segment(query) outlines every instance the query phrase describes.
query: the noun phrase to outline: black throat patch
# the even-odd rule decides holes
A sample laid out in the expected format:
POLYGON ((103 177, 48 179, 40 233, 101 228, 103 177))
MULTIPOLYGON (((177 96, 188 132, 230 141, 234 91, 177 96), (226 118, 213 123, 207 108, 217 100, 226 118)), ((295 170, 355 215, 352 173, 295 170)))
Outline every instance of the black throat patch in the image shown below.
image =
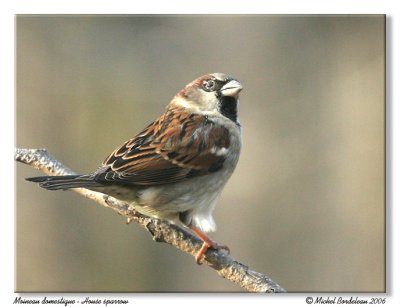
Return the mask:
POLYGON ((237 123, 237 112, 238 114, 237 105, 237 99, 233 97, 229 96, 222 96, 222 94, 219 98, 219 109, 221 114, 236 123, 237 123))

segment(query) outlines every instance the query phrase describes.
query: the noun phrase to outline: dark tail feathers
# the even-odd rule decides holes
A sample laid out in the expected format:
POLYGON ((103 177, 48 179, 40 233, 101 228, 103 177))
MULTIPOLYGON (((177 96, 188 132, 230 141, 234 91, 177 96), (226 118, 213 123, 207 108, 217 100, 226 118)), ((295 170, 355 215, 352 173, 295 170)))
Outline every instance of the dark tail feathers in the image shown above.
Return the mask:
POLYGON ((93 177, 86 175, 68 175, 64 176, 45 176, 26 178, 27 181, 35 182, 39 183, 40 187, 50 190, 65 190, 75 188, 84 188, 101 187, 103 184, 94 181, 93 177))

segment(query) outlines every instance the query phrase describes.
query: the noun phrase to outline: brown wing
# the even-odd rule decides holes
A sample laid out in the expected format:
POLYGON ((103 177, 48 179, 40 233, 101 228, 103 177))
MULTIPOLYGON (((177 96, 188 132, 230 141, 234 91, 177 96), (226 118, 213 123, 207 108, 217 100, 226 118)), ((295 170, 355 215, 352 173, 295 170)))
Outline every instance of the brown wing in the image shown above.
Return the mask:
POLYGON ((186 113, 182 110, 171 109, 136 136, 119 147, 104 161, 103 166, 93 175, 96 181, 104 183, 111 183, 145 185, 157 185, 177 182, 189 178, 208 174, 220 170, 223 166, 226 157, 225 155, 230 144, 229 133, 227 129, 209 120, 204 116, 186 113))

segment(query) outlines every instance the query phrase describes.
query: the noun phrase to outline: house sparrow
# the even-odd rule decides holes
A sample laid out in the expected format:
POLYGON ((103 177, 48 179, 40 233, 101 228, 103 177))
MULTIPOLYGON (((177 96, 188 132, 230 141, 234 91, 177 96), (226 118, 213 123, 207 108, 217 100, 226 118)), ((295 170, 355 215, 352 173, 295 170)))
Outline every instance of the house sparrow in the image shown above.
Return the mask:
POLYGON ((202 76, 190 83, 177 94, 167 106, 165 113, 134 137, 123 144, 111 153, 94 173, 87 175, 47 176, 27 178, 28 181, 38 182, 41 187, 50 190, 65 190, 75 188, 85 188, 110 195, 120 200, 128 202, 138 211, 146 215, 175 222, 180 222, 194 231, 204 242, 196 257, 197 264, 201 262, 208 248, 227 248, 212 241, 205 233, 217 229, 212 214, 218 197, 227 181, 232 174, 238 161, 241 147, 241 128, 238 118, 238 96, 243 86, 235 79, 221 72, 202 76))

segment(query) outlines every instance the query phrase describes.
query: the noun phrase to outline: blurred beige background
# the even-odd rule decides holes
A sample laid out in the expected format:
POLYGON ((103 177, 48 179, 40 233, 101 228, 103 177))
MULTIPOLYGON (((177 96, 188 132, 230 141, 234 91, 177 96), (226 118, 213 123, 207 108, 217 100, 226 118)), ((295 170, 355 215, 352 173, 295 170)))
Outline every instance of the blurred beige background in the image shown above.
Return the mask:
MULTIPOLYGON (((211 237, 231 248, 232 256, 256 270, 267 274, 289 291, 375 291, 385 291, 384 115, 385 73, 385 16, 216 16, 16 16, 17 77, 16 130, 18 147, 47 148, 55 157, 79 173, 91 173, 115 147, 134 135, 163 112, 165 106, 181 87, 204 73, 225 72, 237 77, 245 87, 241 95, 240 116, 243 128, 244 146, 237 169, 224 191, 215 212, 218 231, 211 237)), ((127 225, 122 217, 71 192, 48 192, 23 179, 41 174, 28 166, 17 164, 16 186, 16 291, 69 291, 196 292, 243 291, 239 287, 221 278, 210 268, 196 265, 194 259, 169 246, 151 241, 151 235, 135 224, 127 225)))

